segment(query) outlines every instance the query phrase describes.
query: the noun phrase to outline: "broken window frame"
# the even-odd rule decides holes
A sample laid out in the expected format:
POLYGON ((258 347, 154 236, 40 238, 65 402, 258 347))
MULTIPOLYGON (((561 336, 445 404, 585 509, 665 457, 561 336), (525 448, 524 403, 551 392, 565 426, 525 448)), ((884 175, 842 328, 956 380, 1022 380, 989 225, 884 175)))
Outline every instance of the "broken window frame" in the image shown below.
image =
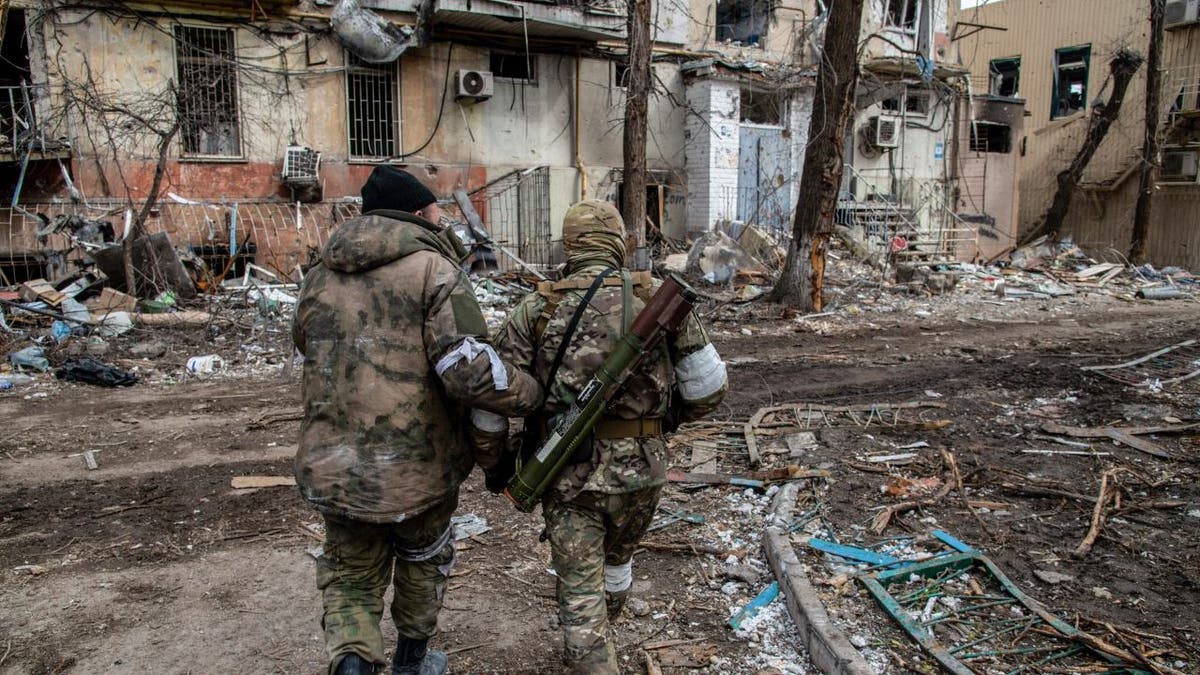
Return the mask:
POLYGON ((350 52, 346 51, 345 91, 348 157, 352 161, 363 162, 384 161, 400 154, 401 140, 400 72, 399 61, 388 64, 372 64, 361 60, 350 52))
POLYGON ((884 23, 889 29, 912 33, 917 31, 920 16, 921 0, 887 0, 884 10, 884 23))
POLYGON ((180 158, 190 160, 240 161, 244 158, 239 76, 236 60, 236 32, 231 28, 189 24, 176 24, 172 32, 175 42, 175 71, 178 84, 178 100, 176 110, 179 122, 180 158), (212 134, 209 142, 205 142, 204 133, 212 134), (217 132, 213 132, 213 127, 226 127, 217 132), (229 149, 222 152, 220 146, 225 146, 229 149))
POLYGON ((1009 98, 1019 98, 1021 56, 1010 57, 993 59, 989 63, 989 91, 991 95, 1009 98), (1011 83, 1011 93, 1003 93, 1010 88, 1006 87, 1006 83, 1011 83))
POLYGON ((1050 119, 1061 119, 1088 110, 1088 82, 1090 70, 1091 44, 1054 49, 1052 92, 1050 119), (1078 107, 1069 104, 1071 95, 1069 89, 1076 78, 1065 79, 1064 74, 1082 72, 1081 90, 1078 96, 1078 107), (1064 83, 1069 90, 1064 91, 1064 83))
POLYGON ((1162 149, 1162 163, 1158 183, 1163 184, 1193 184, 1200 183, 1200 146, 1193 145, 1191 146, 1167 146, 1162 149), (1191 173, 1180 172, 1168 173, 1168 155, 1191 155, 1191 173))
POLYGON ((514 52, 492 50, 489 54, 489 68, 494 80, 498 80, 535 86, 537 85, 537 55, 514 52), (517 64, 522 67, 510 70, 504 67, 508 64, 517 64), (512 74, 515 70, 519 75, 512 74))
POLYGON ((748 87, 741 87, 739 94, 739 123, 748 125, 786 128, 788 97, 780 92, 774 92, 748 87), (761 115, 755 113, 768 113, 761 115), (774 111, 774 115, 768 114, 774 111))
POLYGON ((924 118, 928 116, 930 110, 932 99, 932 95, 929 90, 917 88, 911 88, 905 91, 904 102, 904 111, 905 117, 917 117, 924 118))
POLYGON ((968 147, 971 152, 1003 154, 1009 154, 1013 151, 1012 127, 1006 124, 984 120, 977 120, 971 123, 969 131, 968 147))
POLYGON ((715 7, 714 36, 717 42, 736 42, 749 47, 763 48, 767 38, 775 4, 768 0, 718 0, 715 7), (748 17, 750 26, 743 33, 734 30, 748 17))

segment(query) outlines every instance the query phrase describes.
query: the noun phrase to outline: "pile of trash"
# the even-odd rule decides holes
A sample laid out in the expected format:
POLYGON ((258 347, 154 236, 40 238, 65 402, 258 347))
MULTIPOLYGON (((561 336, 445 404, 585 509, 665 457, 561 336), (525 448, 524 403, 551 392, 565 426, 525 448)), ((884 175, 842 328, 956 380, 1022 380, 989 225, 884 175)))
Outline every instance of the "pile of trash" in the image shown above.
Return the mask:
POLYGON ((47 268, 59 275, 52 280, 38 277, 0 288, 0 344, 7 358, 0 367, 0 389, 23 388, 55 379, 104 386, 131 386, 150 378, 168 382, 180 377, 232 374, 230 365, 241 366, 239 374, 282 367, 292 354, 288 332, 299 286, 268 270, 246 263, 242 277, 214 279, 202 260, 188 252, 175 249, 166 233, 160 233, 138 240, 133 249, 137 289, 126 289, 121 245, 86 249, 87 255, 71 261, 80 271, 65 274, 61 267, 47 268), (181 349, 189 351, 177 358, 172 352, 181 349))

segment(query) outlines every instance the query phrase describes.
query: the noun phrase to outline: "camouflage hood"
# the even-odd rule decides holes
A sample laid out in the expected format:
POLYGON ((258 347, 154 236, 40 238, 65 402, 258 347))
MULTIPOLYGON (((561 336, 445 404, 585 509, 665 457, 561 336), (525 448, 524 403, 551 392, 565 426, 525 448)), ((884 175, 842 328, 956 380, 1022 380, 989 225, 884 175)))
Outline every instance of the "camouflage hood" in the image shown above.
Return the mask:
POLYGON ((399 211, 376 210, 359 218, 348 221, 332 234, 322 254, 322 263, 329 269, 344 273, 359 273, 377 268, 419 251, 433 251, 459 262, 466 256, 466 251, 451 230, 440 228, 419 216, 399 211))

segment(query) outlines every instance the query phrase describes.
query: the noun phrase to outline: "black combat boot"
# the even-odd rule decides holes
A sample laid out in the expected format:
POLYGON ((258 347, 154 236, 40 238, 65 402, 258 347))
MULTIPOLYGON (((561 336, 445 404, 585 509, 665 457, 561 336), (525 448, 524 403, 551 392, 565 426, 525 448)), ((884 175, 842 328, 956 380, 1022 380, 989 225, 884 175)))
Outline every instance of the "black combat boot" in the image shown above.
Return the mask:
POLYGON ((375 671, 374 664, 354 653, 349 653, 342 657, 335 672, 338 675, 374 675, 375 671))
POLYGON ((630 589, 624 589, 626 590, 613 592, 607 591, 605 593, 608 620, 611 624, 619 617, 630 595, 630 589))
POLYGON ((427 649, 428 640, 416 640, 400 635, 392 664, 392 675, 444 675, 448 669, 448 657, 444 652, 427 649))

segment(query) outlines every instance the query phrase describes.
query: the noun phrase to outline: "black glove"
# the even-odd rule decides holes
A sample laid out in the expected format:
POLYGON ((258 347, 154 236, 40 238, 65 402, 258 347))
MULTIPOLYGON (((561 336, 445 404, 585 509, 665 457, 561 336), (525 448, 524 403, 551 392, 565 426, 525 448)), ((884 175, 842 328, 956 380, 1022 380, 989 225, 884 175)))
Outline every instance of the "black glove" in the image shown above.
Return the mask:
POLYGON ((511 452, 506 452, 501 458, 499 462, 490 469, 484 469, 485 481, 485 485, 488 491, 494 494, 502 494, 515 473, 515 454, 511 452))

